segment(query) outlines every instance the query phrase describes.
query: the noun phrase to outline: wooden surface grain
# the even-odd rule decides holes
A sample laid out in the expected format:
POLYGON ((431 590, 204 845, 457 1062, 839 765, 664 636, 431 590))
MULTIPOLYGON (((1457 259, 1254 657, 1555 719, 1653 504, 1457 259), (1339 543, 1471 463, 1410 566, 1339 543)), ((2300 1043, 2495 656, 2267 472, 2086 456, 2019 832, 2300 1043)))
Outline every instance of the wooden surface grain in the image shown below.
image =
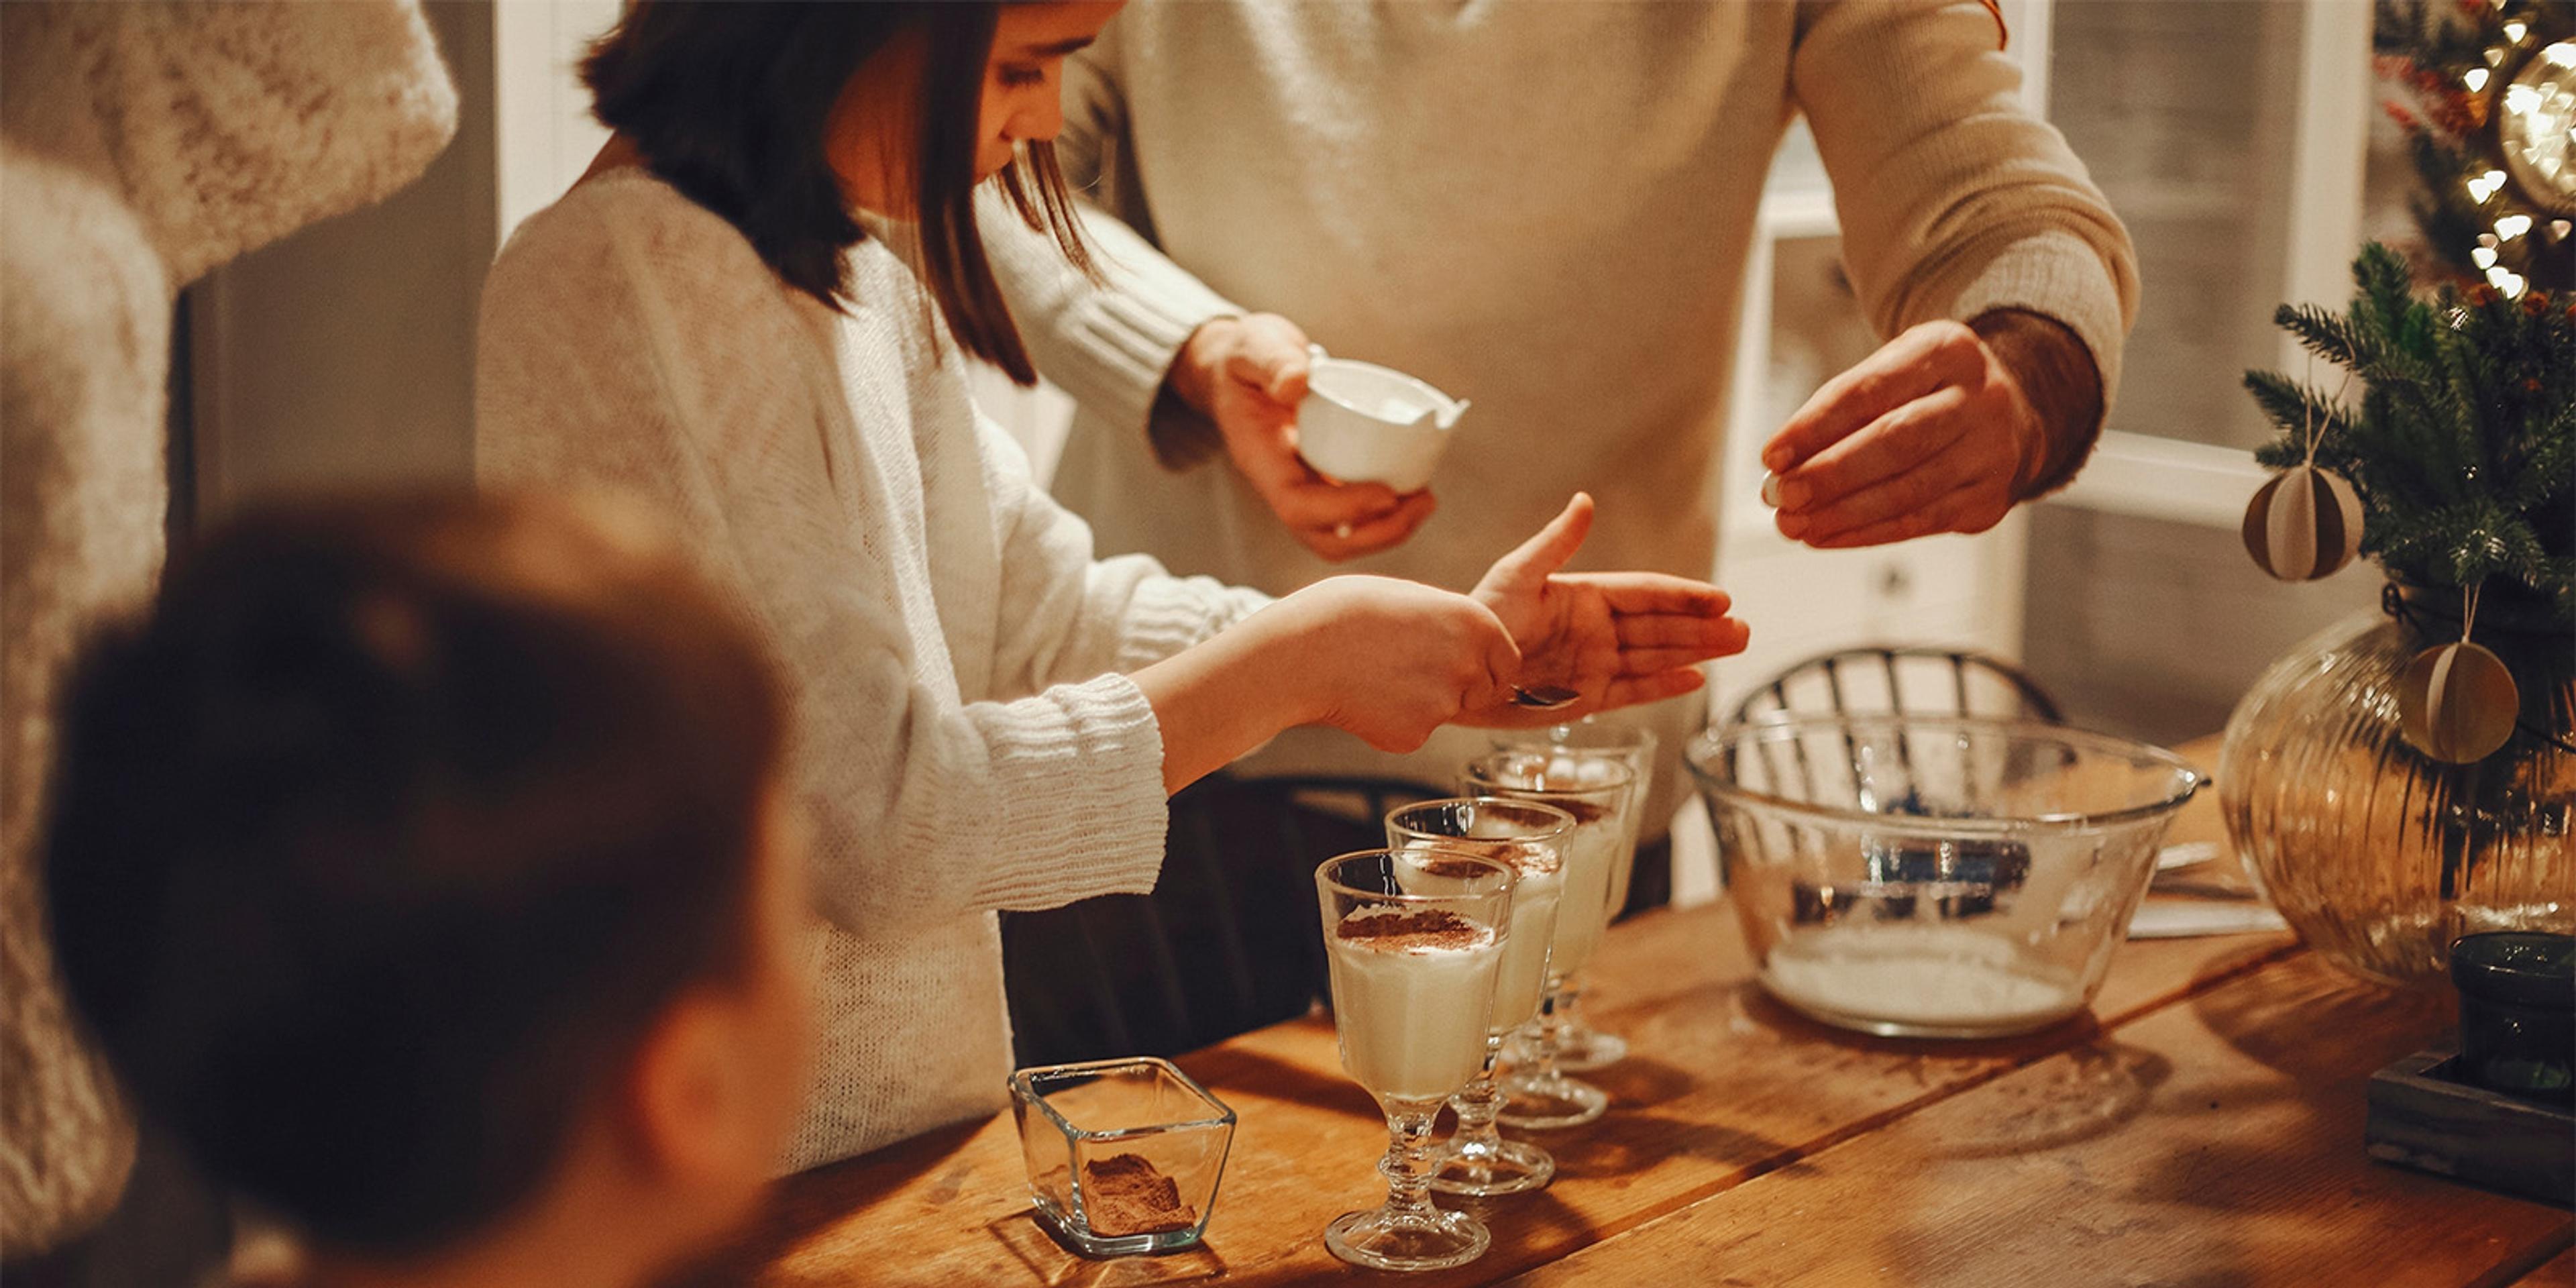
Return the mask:
POLYGON ((2512 1288, 2576 1288, 2576 1250, 2563 1250, 2544 1264, 2513 1282, 2512 1288))
POLYGON ((2093 1040, 1514 1281, 1525 1286, 1640 1283, 1653 1271, 1679 1282, 1719 1285, 1972 1284, 1976 1285, 2177 1284, 2458 1288, 2483 1271, 2522 1267, 2567 1243, 2568 1213, 2369 1162, 2359 1139, 2369 1071, 2438 1040, 2453 1021, 2444 994, 2380 991, 2302 954, 2105 1032, 2093 1040))
MULTIPOLYGON (((1750 982, 1754 968, 1729 906, 1641 916, 1614 929, 1590 973, 1587 1013, 1632 1041, 1632 1058, 1590 1076, 1615 1097, 1610 1115, 1586 1128, 1532 1135, 1558 1155, 1559 1178, 1543 1193, 1467 1205, 1493 1229, 1493 1248, 1468 1268, 1404 1280, 1425 1286, 1496 1282, 1533 1270, 1529 1283, 1726 1282, 1740 1256, 1761 1256, 1746 1283, 2372 1283, 2252 1277, 2269 1264, 2242 1241, 2278 1239, 2339 1265, 2332 1243, 2376 1250, 2420 1211, 2452 1214, 2473 1244, 2441 1245, 2488 1269, 2504 1257, 2483 1239, 2545 1255, 2526 1205, 2398 1173, 2351 1175, 2329 1166, 2338 1147, 2358 1158, 2361 1080, 2388 1058, 2438 1035, 2442 1018, 2421 1000, 2369 1001, 2278 934, 2124 944, 2090 1015, 2025 1038, 1971 1044, 1873 1039, 1819 1026, 1779 1007, 1750 982), (2095 1269, 2123 1262, 2201 1268, 2196 1277, 2044 1275, 2081 1253, 2095 1269), (2210 1246, 2194 1255, 2186 1247, 2203 1226, 2210 1246)), ((1328 1220, 1381 1198, 1382 1117, 1340 1067, 1329 1020, 1310 1018, 1254 1032, 1177 1061, 1239 1113, 1238 1134, 1204 1247, 1171 1256, 1087 1262, 1059 1248, 1029 1218, 1023 1163, 1009 1115, 948 1129, 784 1182, 753 1230, 679 1282, 689 1285, 1103 1285, 1209 1281, 1267 1286, 1381 1278, 1334 1261, 1319 1238, 1328 1220)), ((2173 840, 2217 837, 2214 802, 2198 801, 2177 824, 2173 840)))

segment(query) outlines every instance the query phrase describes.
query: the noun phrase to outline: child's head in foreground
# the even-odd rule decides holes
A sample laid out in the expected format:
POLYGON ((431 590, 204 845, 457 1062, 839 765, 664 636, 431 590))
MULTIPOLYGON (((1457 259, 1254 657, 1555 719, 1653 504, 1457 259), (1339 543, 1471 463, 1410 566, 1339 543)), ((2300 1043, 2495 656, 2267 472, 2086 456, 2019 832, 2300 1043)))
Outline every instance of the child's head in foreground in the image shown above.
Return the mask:
POLYGON ((641 1274, 738 1220, 768 1175, 802 1089, 806 997, 791 956, 803 882, 784 782, 785 706, 759 642, 670 546, 618 511, 541 501, 437 495, 275 508, 229 524, 172 565, 148 616, 100 635, 67 690, 45 860, 52 925, 67 990, 144 1113, 166 1127, 211 1175, 299 1233, 316 1263, 430 1268, 560 1257, 564 1282, 641 1274))

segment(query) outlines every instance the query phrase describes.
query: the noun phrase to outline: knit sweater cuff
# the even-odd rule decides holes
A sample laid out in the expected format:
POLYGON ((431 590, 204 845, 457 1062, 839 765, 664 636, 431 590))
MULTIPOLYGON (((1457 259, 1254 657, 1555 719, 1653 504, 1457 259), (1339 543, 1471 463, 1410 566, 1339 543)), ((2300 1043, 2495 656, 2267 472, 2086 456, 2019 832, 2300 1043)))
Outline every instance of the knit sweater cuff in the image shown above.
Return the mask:
POLYGON ((1243 315, 1244 310, 1165 258, 1122 225, 1103 229, 1108 220, 1093 220, 1098 267, 1108 285, 1079 293, 1058 324, 1058 334, 1088 360, 1063 364, 1046 374, 1085 408, 1123 430, 1148 431, 1164 381, 1183 344, 1198 327, 1214 317, 1243 315))
POLYGON ((2013 308, 2045 316, 2065 325, 2088 347, 2101 381, 2105 420, 2117 390, 2125 332, 2118 289, 2098 250, 2070 232, 2051 230, 2024 237, 2010 245, 1961 291, 1948 310, 1948 315, 1965 321, 1995 309, 2013 308))
POLYGON ((1151 892, 1161 867, 1167 813, 1162 778, 1163 746, 1155 714, 1143 691, 1123 675, 1110 675, 1080 684, 1058 686, 1025 700, 975 706, 996 784, 995 808, 984 835, 1008 838, 1010 852, 1033 856, 1031 863, 999 865, 974 893, 977 906, 1019 910, 1051 908, 1099 894, 1151 892))
POLYGON ((1115 667, 1122 672, 1131 672, 1169 657, 1212 636, 1271 602, 1270 597, 1255 590, 1229 586, 1205 576, 1183 578, 1165 575, 1148 578, 1137 585, 1126 609, 1115 667))

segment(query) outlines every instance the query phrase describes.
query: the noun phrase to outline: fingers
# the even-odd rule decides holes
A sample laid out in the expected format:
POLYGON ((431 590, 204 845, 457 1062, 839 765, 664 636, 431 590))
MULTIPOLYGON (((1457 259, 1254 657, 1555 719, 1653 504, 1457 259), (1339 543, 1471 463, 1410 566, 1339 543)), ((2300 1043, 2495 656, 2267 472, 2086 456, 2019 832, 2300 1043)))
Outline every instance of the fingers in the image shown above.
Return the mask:
POLYGON ((1643 675, 1741 653, 1750 643, 1749 625, 1734 618, 1640 617, 1619 620, 1619 674, 1632 676, 1643 675))
MULTIPOLYGON (((1435 511, 1438 503, 1428 490, 1397 498, 1393 508, 1348 521, 1312 526, 1289 525, 1300 542, 1327 561, 1340 562, 1391 548, 1408 539, 1435 511)), ((1347 490, 1336 485, 1318 484, 1312 490, 1336 493, 1347 490)), ((1383 493, 1383 486, 1368 485, 1383 493)))
POLYGON ((1743 629, 1744 623, 1730 617, 1675 614, 1631 614, 1614 617, 1614 623, 1618 644, 1623 649, 1720 647, 1743 629))
POLYGON ((1299 470, 1275 481, 1253 480, 1280 520, 1295 529, 1330 532, 1345 526, 1355 530, 1399 512, 1406 500, 1382 484, 1342 484, 1329 482, 1294 461, 1299 470))
POLYGON ((2023 441, 2038 433, 2028 404, 1972 330, 1949 324, 1928 324, 1908 332, 1850 373, 1838 407, 1861 407, 1879 393, 1894 395, 1931 379, 1934 387, 1879 413, 1861 428, 1834 439, 1778 471, 1776 526, 1783 535, 1821 549, 1871 545, 1941 532, 1982 532, 2007 514, 2027 455, 2023 441), (1878 372, 1882 358, 1910 364, 1901 372, 1878 372))
POLYGON ((1825 382, 1765 445, 1761 458, 1766 469, 1783 476, 1827 447, 1846 438, 1891 411, 1946 385, 1968 381, 1983 364, 1982 344, 1964 324, 1944 321, 1921 324, 1905 331, 1856 366, 1825 382))
POLYGON ((1820 537, 1809 537, 1808 544, 1819 549, 1842 549, 1894 543, 1936 533, 1976 533, 1991 529, 2009 510, 2008 498, 1979 485, 1960 489, 1932 503, 1820 537))
POLYGON ((1592 713, 1674 698, 1704 687, 1706 676, 1693 666, 1634 676, 1622 676, 1612 679, 1599 698, 1582 700, 1568 707, 1542 711, 1520 706, 1505 700, 1463 711, 1454 723, 1483 728, 1530 728, 1560 725, 1592 713))
POLYGON ((1304 397, 1311 364, 1308 338, 1303 331, 1285 318, 1271 314, 1255 314, 1243 318, 1240 338, 1226 360, 1226 377, 1246 386, 1283 407, 1291 408, 1304 397))
POLYGON ((1600 590, 1612 611, 1619 614, 1674 614, 1703 617, 1722 616, 1732 605, 1731 597, 1724 591, 1709 583, 1661 573, 1622 572, 1604 573, 1558 574, 1557 581, 1590 585, 1600 590))
POLYGON ((1870 526, 1919 512, 1960 490, 1976 485, 1979 472, 1962 456, 1945 456, 1841 497, 1811 512, 1781 511, 1775 518, 1775 526, 1784 536, 1813 544, 1863 526, 1870 526))
POLYGON ((1636 676, 1622 676, 1612 682, 1598 710, 1606 710, 1667 699, 1689 693, 1703 687, 1706 681, 1704 673, 1695 668, 1683 668, 1636 676))
POLYGON ((1479 586, 1479 590, 1506 594, 1539 586, 1573 557, 1587 536, 1594 517, 1594 503, 1587 493, 1578 492, 1570 499, 1564 510, 1524 543, 1495 562, 1479 586))
POLYGON ((1306 547, 1328 560, 1340 561, 1386 549, 1404 541, 1428 519, 1437 505, 1428 490, 1402 496, 1380 483, 1338 483, 1318 474, 1297 454, 1285 420, 1249 413, 1227 428, 1227 447, 1235 466, 1284 526, 1306 547))
POLYGON ((1818 509, 1802 513, 1781 513, 1775 521, 1782 534, 1813 546, 1836 543, 1857 530, 1904 523, 1921 533, 1982 531, 1993 526, 2010 509, 2014 463, 1995 439, 1963 444, 1911 470, 1854 491, 1818 509))
POLYGON ((1867 486, 1902 475, 1945 452, 1976 427, 1971 417, 1963 414, 1970 400, 1966 390, 1953 386, 1938 389, 1882 414, 1859 432, 1830 445, 1778 479, 1778 508, 1788 512, 1804 512, 1867 486))

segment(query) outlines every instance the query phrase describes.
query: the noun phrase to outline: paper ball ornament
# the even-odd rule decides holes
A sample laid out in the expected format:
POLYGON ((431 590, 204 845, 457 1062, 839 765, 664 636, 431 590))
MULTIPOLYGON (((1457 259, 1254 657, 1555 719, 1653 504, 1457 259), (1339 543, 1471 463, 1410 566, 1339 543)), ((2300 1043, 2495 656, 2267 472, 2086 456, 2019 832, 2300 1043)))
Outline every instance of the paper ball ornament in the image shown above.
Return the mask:
POLYGON ((2508 668, 2496 655, 2482 646, 2464 641, 2427 649, 2412 660, 2398 678, 2397 695, 2402 734, 2411 745, 2436 760, 2464 765, 2486 758, 2511 738, 2519 708, 2519 692, 2508 668))
POLYGON ((2352 485, 2334 472, 2305 464, 2284 471, 2258 490, 2248 507, 2242 530, 2244 544, 2258 567, 2277 579, 2293 582, 2315 580, 2339 571, 2356 556, 2362 534, 2363 510, 2352 485))

